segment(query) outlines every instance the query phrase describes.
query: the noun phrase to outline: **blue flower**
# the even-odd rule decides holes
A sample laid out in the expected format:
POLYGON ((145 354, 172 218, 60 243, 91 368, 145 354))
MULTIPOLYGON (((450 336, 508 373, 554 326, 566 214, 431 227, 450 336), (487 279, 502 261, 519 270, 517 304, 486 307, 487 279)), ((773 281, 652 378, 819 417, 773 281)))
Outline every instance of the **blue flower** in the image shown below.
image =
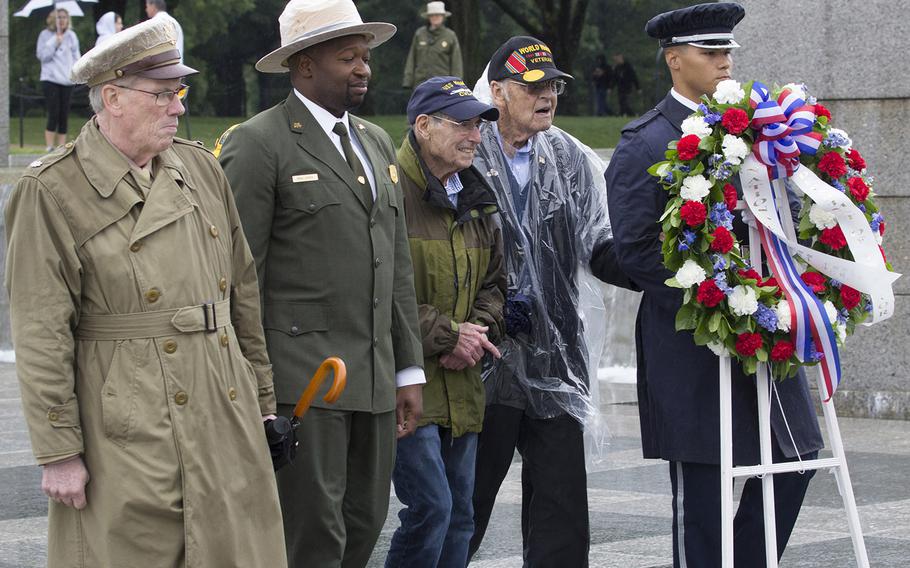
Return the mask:
POLYGON ((698 112, 703 113, 701 114, 706 115, 710 112, 708 108, 704 103, 700 103, 697 108, 698 112))
POLYGON ((776 312, 772 309, 760 302, 754 316, 758 324, 765 329, 772 332, 776 331, 777 327, 778 319, 776 312))
POLYGON ((858 207, 861 211, 865 213, 866 212, 866 208, 865 204, 860 203, 859 205, 858 203, 858 207))
POLYGON ((839 132, 829 132, 823 141, 823 145, 830 148, 846 147, 850 145, 850 140, 839 132))
POLYGON ((684 229, 681 234, 679 241, 679 243, 677 247, 678 251, 686 251, 690 249, 690 245, 694 243, 697 237, 695 233, 687 229, 684 229))
POLYGON ((716 179, 721 180, 725 180, 731 177, 733 174, 732 164, 728 162, 723 162, 723 163, 714 170, 713 170, 712 174, 716 179))
POLYGON ((714 254, 712 257, 713 267, 715 272, 721 271, 727 269, 727 264, 725 260, 718 254, 714 254))
POLYGON ((674 177, 672 173, 669 173, 664 176, 663 181, 664 183, 668 184, 672 184, 674 181, 674 177))
POLYGON ((830 281, 831 286, 835 288, 840 288, 842 284, 838 281, 832 278, 830 281))
POLYGON ((836 180, 832 180, 831 185, 836 189, 842 192, 845 192, 846 190, 845 186, 839 181, 835 179, 836 180))
POLYGON ((838 312, 837 318, 837 322, 842 325, 846 325, 847 320, 849 317, 849 311, 842 307, 838 312))
POLYGON ((876 212, 872 216, 870 223, 870 227, 874 232, 878 232, 880 229, 880 224, 885 221, 883 217, 880 213, 876 212))
POLYGON ((824 357, 824 353, 817 351, 814 341, 810 343, 810 360, 814 362, 821 361, 824 357))
POLYGON ((708 158, 708 162, 709 166, 713 166, 714 165, 718 162, 722 161, 724 157, 723 154, 718 154, 717 153, 710 155, 708 158))
POLYGON ((713 206, 709 216, 710 221, 716 226, 721 226, 731 231, 733 230, 733 214, 729 211, 724 203, 718 203, 713 206))
POLYGON ((714 125, 722 119, 721 115, 717 113, 706 113, 704 117, 705 122, 710 125, 714 125))
POLYGON ((719 290, 721 290, 724 294, 728 296, 733 293, 733 289, 728 285, 727 280, 727 275, 725 271, 722 270, 715 273, 714 276, 715 284, 719 290))
POLYGON ((691 168, 687 165, 678 165, 676 169, 682 172, 686 173, 690 172, 691 168))
POLYGON ((863 307, 864 311, 868 313, 872 313, 873 309, 873 305, 872 305, 871 301, 866 301, 865 305, 863 307))
POLYGON ((817 103, 817 98, 814 96, 808 96, 806 100, 807 105, 816 105, 817 103))

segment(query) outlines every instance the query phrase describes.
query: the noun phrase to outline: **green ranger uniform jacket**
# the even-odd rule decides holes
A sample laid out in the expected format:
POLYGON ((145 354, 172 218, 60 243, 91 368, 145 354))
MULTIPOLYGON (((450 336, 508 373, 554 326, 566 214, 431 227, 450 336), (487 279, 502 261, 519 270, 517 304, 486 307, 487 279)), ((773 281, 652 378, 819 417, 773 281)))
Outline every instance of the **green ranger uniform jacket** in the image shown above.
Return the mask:
POLYGON ((178 139, 152 161, 153 179, 134 174, 126 158, 107 141, 92 118, 82 129, 76 141, 31 164, 12 193, 5 214, 8 245, 6 280, 22 400, 36 460, 42 465, 81 453, 92 480, 86 485, 87 507, 81 511, 50 501, 48 567, 204 567, 219 566, 282 567, 286 565, 279 497, 260 415, 276 411, 271 372, 261 322, 255 268, 226 178, 212 155, 198 144, 178 139))
POLYGON ((436 424, 452 429, 453 436, 481 431, 485 402, 484 388, 480 375, 480 365, 459 371, 448 370, 439 365, 439 355, 451 353, 458 340, 458 323, 470 322, 489 327, 487 334, 491 342, 497 343, 504 333, 502 310, 506 285, 503 263, 501 231, 496 221, 497 206, 493 193, 473 166, 458 173, 464 188, 458 193, 457 208, 452 206, 442 185, 427 169, 420 157, 413 132, 409 132, 398 151, 398 160, 404 174, 402 181, 410 247, 413 263, 427 383, 423 389, 423 415, 420 425, 436 424))
POLYGON ((422 26, 415 32, 405 65, 404 77, 402 85, 406 88, 413 88, 429 78, 436 76, 448 76, 463 77, 463 64, 459 41, 454 31, 444 26, 432 29, 428 26, 422 26))
POLYGON ((351 135, 357 137, 371 165, 376 185, 376 201, 367 204, 357 180, 343 157, 293 90, 286 100, 232 129, 223 139, 219 159, 234 191, 242 223, 256 262, 262 297, 263 321, 270 358, 273 363, 278 403, 295 404, 320 363, 329 355, 343 358, 347 369, 347 387, 337 402, 329 406, 321 400, 329 381, 314 402, 315 407, 378 413, 396 409, 396 372, 422 363, 410 253, 394 149, 388 135, 375 125, 350 115, 351 135))

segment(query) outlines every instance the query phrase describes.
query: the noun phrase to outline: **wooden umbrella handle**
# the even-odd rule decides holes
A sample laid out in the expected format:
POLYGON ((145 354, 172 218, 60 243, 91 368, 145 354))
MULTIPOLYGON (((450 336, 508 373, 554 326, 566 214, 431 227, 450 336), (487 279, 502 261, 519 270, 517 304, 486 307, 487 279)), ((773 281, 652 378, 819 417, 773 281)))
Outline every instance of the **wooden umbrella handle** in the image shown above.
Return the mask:
POLYGON ((320 388, 330 368, 333 372, 333 383, 331 387, 323 398, 326 403, 335 403, 344 390, 346 385, 346 368, 343 360, 337 357, 328 357, 322 363, 316 371, 294 409, 293 416, 299 420, 306 413, 320 388))

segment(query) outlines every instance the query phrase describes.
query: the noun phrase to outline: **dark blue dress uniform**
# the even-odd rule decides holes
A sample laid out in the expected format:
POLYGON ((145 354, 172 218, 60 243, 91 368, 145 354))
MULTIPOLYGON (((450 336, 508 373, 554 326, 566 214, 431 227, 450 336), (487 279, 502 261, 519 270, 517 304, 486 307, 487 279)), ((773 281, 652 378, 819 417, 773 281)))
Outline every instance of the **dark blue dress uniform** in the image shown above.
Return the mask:
MULTIPOLYGON (((622 271, 644 291, 636 322, 637 381, 643 457, 669 460, 674 497, 674 566, 720 566, 720 468, 719 359, 706 347, 695 345, 691 331, 675 332, 675 315, 682 302, 682 291, 663 284, 673 274, 662 265, 659 218, 663 214, 669 195, 646 170, 663 159, 669 142, 682 137, 681 124, 693 111, 669 94, 656 107, 626 126, 607 170, 608 204, 613 227, 615 251, 622 271)), ((807 383, 803 375, 777 383, 777 397, 772 398, 772 440, 775 462, 814 456, 823 445, 807 383)), ((755 375, 745 375, 735 360, 732 366, 733 462, 739 466, 760 462, 755 375)), ((754 479, 747 482, 735 522, 736 566, 765 566, 760 482, 754 479)), ((797 516, 811 473, 775 475, 779 549, 781 553, 797 516)), ((697 30, 680 31, 661 26, 673 36, 687 32, 692 44, 699 41, 697 30)), ((732 46, 711 44, 712 48, 732 46)))

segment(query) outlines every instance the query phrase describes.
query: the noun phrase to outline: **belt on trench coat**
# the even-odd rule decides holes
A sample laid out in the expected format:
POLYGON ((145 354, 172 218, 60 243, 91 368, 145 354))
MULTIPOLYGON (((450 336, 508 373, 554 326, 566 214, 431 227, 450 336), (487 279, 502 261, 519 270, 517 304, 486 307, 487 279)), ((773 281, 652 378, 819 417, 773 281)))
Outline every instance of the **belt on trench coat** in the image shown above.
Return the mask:
POLYGON ((119 340, 155 338, 179 333, 214 332, 230 324, 230 299, 168 310, 120 314, 81 314, 79 322, 74 334, 77 340, 119 340))

